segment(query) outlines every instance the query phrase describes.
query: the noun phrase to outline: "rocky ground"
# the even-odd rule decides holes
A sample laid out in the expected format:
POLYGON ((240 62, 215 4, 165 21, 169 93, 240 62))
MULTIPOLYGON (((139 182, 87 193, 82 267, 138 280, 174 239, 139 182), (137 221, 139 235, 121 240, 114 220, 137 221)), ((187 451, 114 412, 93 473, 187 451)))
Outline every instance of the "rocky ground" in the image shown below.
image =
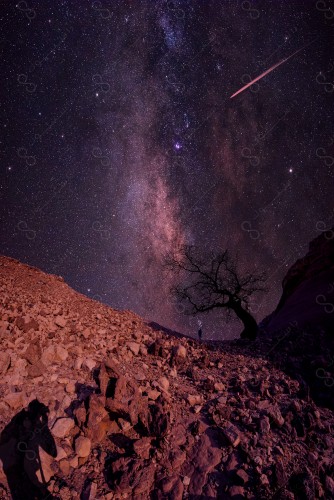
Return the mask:
POLYGON ((291 378, 267 357, 258 342, 200 343, 184 337, 177 338, 151 328, 143 319, 128 311, 116 311, 77 293, 67 286, 61 278, 52 276, 8 258, 0 257, 1 320, 0 325, 1 352, 0 357, 0 498, 5 499, 145 499, 211 499, 215 498, 254 499, 334 499, 333 410, 316 406, 297 378, 291 378))

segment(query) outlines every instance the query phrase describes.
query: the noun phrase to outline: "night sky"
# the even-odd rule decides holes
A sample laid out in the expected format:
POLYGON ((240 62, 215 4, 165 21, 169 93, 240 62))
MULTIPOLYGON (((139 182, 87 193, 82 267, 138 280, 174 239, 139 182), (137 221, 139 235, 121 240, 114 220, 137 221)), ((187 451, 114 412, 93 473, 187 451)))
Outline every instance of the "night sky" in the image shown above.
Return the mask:
MULTIPOLYGON (((117 308, 133 310, 145 318, 187 333, 197 333, 197 319, 185 317, 168 296, 170 281, 160 265, 165 252, 182 243, 193 244, 208 250, 229 248, 239 259, 241 269, 267 270, 269 291, 255 299, 251 309, 259 321, 276 307, 281 293, 281 281, 290 265, 306 253, 310 239, 334 224, 334 132, 333 128, 334 74, 333 30, 334 26, 334 1, 151 1, 102 0, 86 1, 29 0, 1 2, 1 105, 0 252, 64 278, 74 289, 117 308), (238 89, 302 47, 303 49, 236 97, 230 98, 238 89)), ((218 317, 203 317, 204 335, 226 338, 241 330, 241 325, 223 325, 218 317)))

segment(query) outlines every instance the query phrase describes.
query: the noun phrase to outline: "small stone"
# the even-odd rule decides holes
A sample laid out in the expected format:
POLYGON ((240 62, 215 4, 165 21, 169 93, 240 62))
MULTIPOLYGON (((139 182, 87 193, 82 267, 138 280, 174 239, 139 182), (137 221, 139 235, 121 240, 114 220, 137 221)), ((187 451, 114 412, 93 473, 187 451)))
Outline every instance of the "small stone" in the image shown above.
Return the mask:
POLYGON ((260 481, 263 486, 269 485, 270 484, 267 475, 263 474, 260 477, 260 481))
POLYGON ((261 418, 260 423, 260 429, 262 434, 266 434, 269 433, 270 429, 270 422, 268 417, 266 416, 265 416, 261 418))
POLYGON ((158 399, 158 398, 161 394, 161 392, 155 389, 151 390, 150 390, 147 392, 148 398, 154 401, 158 399))
POLYGON ((57 449, 57 454, 55 458, 56 461, 59 461, 65 458, 67 458, 67 454, 65 450, 61 447, 57 445, 56 447, 57 449))
POLYGON ((173 352, 174 356, 176 357, 185 359, 187 356, 187 352, 186 348, 182 345, 179 345, 174 347, 173 352))
POLYGON ((67 321, 64 317, 60 316, 56 316, 55 320, 54 321, 56 325, 62 328, 66 326, 67 321))
POLYGON ((63 438, 69 435, 70 431, 74 428, 75 423, 73 419, 65 417, 63 418, 59 418, 55 423, 52 428, 52 433, 55 437, 62 438, 63 438))
POLYGON ((224 434, 226 438, 231 444, 234 448, 235 447, 240 443, 240 435, 238 429, 231 423, 222 429, 224 434))
POLYGON ((65 348, 60 345, 57 345, 56 348, 56 358, 61 361, 65 361, 66 360, 68 356, 68 352, 65 348))
POLYGON ((279 409, 275 406, 272 406, 267 409, 267 410, 268 415, 270 416, 277 426, 281 427, 284 423, 284 419, 279 409))
POLYGON ((6 396, 5 397, 5 401, 12 409, 16 410, 22 406, 23 402, 23 392, 13 392, 15 393, 10 393, 6 396))
POLYGON ((141 345, 135 342, 127 342, 126 344, 130 351, 136 356, 139 354, 140 346, 141 345))
POLYGON ((330 476, 326 476, 325 481, 325 485, 327 490, 333 495, 334 495, 334 481, 330 476))
POLYGON ((66 392, 70 394, 74 394, 76 391, 76 384, 74 382, 71 382, 67 383, 67 384, 65 388, 66 392))
POLYGON ((88 359, 84 359, 83 364, 89 371, 93 370, 93 369, 96 365, 96 361, 90 358, 86 358, 88 359))
POLYGON ((196 414, 200 413, 201 409, 202 411, 202 406, 200 405, 195 405, 194 407, 194 411, 196 414))
POLYGON ((0 375, 5 374, 8 369, 10 365, 11 359, 10 355, 6 352, 0 351, 0 375))
POLYGON ((25 352, 22 354, 23 358, 27 360, 30 364, 34 364, 39 362, 42 354, 40 345, 38 341, 35 341, 30 343, 25 352))
POLYGON ((82 366, 83 362, 83 358, 79 357, 75 359, 74 367, 76 370, 80 370, 82 366))
POLYGON ((78 457, 83 458, 89 456, 91 449, 91 441, 88 437, 80 436, 76 439, 75 444, 75 450, 78 457))
POLYGON ((125 432, 131 429, 132 427, 131 423, 125 419, 119 418, 118 421, 118 423, 121 429, 125 432))
POLYGON ((214 388, 216 392, 220 392, 224 390, 225 389, 225 385, 223 383, 217 382, 214 384, 214 388))
POLYGON ((149 459, 150 455, 151 442, 151 438, 147 437, 144 437, 134 442, 133 447, 133 448, 135 452, 140 458, 145 459, 149 459))
POLYGON ((65 476, 69 475, 71 467, 70 464, 70 463, 66 458, 59 461, 59 467, 61 471, 65 476))
POLYGON ((248 475, 244 469, 239 469, 236 473, 236 474, 240 479, 242 483, 242 484, 246 484, 249 480, 249 476, 248 475))
POLYGON ((164 391, 168 392, 169 388, 169 380, 165 377, 161 377, 158 381, 158 386, 164 391))
POLYGON ((187 399, 188 403, 192 406, 194 406, 200 404, 202 401, 202 396, 200 395, 188 395, 186 399, 187 399))
POLYGON ((238 486, 234 485, 229 489, 229 493, 230 497, 234 498, 235 497, 241 498, 245 498, 245 490, 242 486, 238 486))
POLYGON ((186 476, 183 478, 183 483, 186 487, 187 486, 190 484, 190 477, 186 476))
POLYGON ((69 459, 69 463, 71 467, 75 469, 76 468, 78 467, 79 463, 79 458, 76 454, 73 458, 69 459))
POLYGON ((82 336, 86 339, 88 339, 91 333, 90 329, 89 328, 85 328, 81 333, 82 336))

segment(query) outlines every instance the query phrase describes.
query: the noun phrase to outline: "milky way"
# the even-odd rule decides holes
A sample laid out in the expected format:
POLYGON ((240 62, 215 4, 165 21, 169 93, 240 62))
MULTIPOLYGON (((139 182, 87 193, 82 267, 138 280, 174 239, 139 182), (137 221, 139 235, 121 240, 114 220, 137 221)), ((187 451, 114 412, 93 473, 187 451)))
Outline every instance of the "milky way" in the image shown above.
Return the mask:
MULTIPOLYGON (((281 282, 289 266, 305 253, 309 240, 334 223, 333 201, 334 135, 332 127, 334 84, 333 36, 334 2, 271 2, 129 1, 57 2, 8 2, 1 10, 1 72, 3 76, 1 162, 1 252, 63 277, 71 286, 87 295, 121 309, 130 309, 151 320, 188 333, 196 333, 197 319, 187 318, 167 294, 173 278, 165 273, 161 265, 164 254, 181 243, 194 244, 206 250, 228 248, 239 257, 240 268, 267 271, 269 292, 254 299, 252 310, 259 321, 276 306, 281 292, 281 282), (286 62, 234 98, 230 95, 285 58, 286 62), (305 46, 298 56, 287 60, 290 54, 305 46)), ((204 334, 224 338, 238 333, 239 325, 223 325, 219 316, 202 318, 204 334)))

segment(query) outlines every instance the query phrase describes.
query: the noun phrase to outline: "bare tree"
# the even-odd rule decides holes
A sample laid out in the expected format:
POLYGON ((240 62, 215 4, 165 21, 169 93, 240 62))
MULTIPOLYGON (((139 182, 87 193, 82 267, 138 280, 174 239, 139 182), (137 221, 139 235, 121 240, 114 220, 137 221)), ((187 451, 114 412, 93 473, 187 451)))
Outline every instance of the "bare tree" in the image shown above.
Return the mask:
POLYGON ((244 338, 255 339, 258 331, 257 322, 249 310, 249 300, 254 293, 267 290, 264 286, 265 274, 239 273, 236 263, 227 250, 216 254, 212 253, 208 256, 203 254, 195 247, 185 245, 166 255, 165 262, 165 267, 174 273, 178 284, 172 287, 170 291, 178 300, 186 306, 186 314, 194 315, 220 308, 224 309, 227 313, 227 318, 233 313, 242 321, 244 328, 240 336, 244 338))

